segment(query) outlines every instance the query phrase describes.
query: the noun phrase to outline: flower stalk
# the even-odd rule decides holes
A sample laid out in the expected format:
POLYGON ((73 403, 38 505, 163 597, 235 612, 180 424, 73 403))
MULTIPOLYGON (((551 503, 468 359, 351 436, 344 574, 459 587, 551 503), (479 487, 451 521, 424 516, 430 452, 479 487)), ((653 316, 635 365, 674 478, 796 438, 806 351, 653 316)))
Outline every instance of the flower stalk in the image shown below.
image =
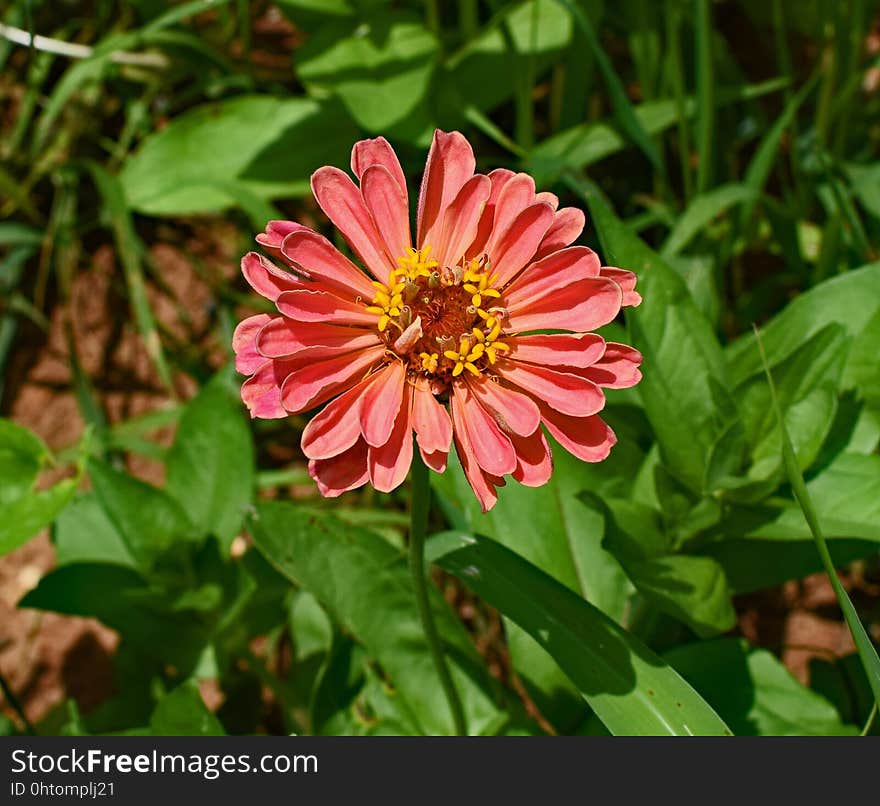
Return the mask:
POLYGON ((433 661, 450 708, 456 735, 467 735, 464 711, 445 658, 441 641, 432 614, 428 592, 427 570, 425 566, 424 552, 430 502, 430 486, 428 469, 416 450, 411 467, 411 478, 412 486, 409 564, 420 618, 433 661))

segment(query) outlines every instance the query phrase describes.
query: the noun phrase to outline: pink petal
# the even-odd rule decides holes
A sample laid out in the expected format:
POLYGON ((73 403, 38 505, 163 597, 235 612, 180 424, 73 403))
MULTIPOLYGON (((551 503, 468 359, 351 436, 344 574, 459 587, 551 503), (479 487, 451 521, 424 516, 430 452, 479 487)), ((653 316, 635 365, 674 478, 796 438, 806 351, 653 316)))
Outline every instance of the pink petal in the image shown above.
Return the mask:
POLYGON ((316 291, 300 289, 285 292, 276 299, 278 310, 284 315, 301 322, 321 322, 342 325, 353 325, 376 326, 379 320, 376 314, 368 312, 364 305, 347 301, 327 291, 316 291))
POLYGON ((534 433, 540 425, 540 412, 537 405, 527 396, 502 386, 482 374, 479 378, 467 378, 466 382, 471 391, 506 435, 515 435, 528 436, 534 433))
POLYGON ((546 204, 535 204, 522 211, 499 240, 497 246, 493 248, 491 244, 487 248, 492 271, 499 275, 498 284, 504 285, 514 278, 519 271, 531 260, 540 242, 552 221, 554 211, 546 204))
POLYGON ((292 221, 270 220, 266 226, 265 232, 261 233, 256 236, 256 241, 268 251, 276 257, 280 255, 281 246, 285 237, 292 232, 301 231, 310 231, 309 228, 292 221))
POLYGON ((249 375, 256 371, 267 359, 259 354, 256 348, 257 333, 269 322, 275 318, 268 314, 259 314, 245 319, 236 326, 232 339, 232 345, 235 356, 235 367, 238 372, 245 375, 249 375))
POLYGON ((493 230, 493 225, 497 201, 501 191, 505 185, 515 174, 507 169, 500 168, 492 171, 488 174, 491 184, 491 190, 490 195, 479 221, 477 233, 474 241, 467 251, 468 257, 477 257, 483 252, 493 230))
POLYGON ((642 356, 640 352, 627 345, 609 342, 603 356, 595 365, 584 371, 583 375, 600 386, 610 388, 628 388, 636 385, 642 377, 639 368, 642 361, 642 356))
POLYGON ((366 350, 359 353, 346 353, 333 358, 311 362, 302 354, 302 360, 297 361, 296 367, 283 382, 281 393, 282 402, 286 410, 293 414, 302 412, 319 405, 352 385, 366 375, 371 366, 381 359, 384 353, 384 345, 366 350))
POLYGON ((559 202, 559 197, 550 192, 544 191, 535 194, 534 201, 537 203, 544 203, 549 204, 554 211, 558 210, 559 202))
POLYGON ((441 234, 432 254, 438 261, 440 266, 450 266, 459 263, 469 245, 474 241, 481 214, 491 191, 491 183, 487 176, 475 175, 466 182, 444 213, 441 234))
POLYGON ((552 453, 543 432, 539 429, 529 437, 513 436, 512 439, 517 456, 517 466, 512 475, 517 482, 530 487, 538 487, 547 483, 552 475, 553 469, 552 453))
POLYGON ((540 298, 566 287, 576 280, 586 277, 598 277, 601 269, 601 263, 597 254, 587 247, 579 246, 560 250, 531 264, 511 282, 505 291, 504 297, 508 307, 517 310, 529 306, 535 299, 540 298))
POLYGON ((466 384, 459 383, 454 386, 453 398, 460 413, 460 422, 466 432, 473 456, 482 469, 493 475, 502 476, 513 471, 516 466, 516 457, 511 441, 500 429, 493 419, 480 404, 466 384))
POLYGON ((351 159, 351 170, 359 180, 370 166, 377 165, 383 166, 388 171, 398 184, 407 199, 407 182, 399 161, 393 149, 387 140, 381 136, 376 138, 363 140, 355 143, 352 150, 351 159))
POLYGON ((288 413, 281 403, 281 387, 291 371, 292 367, 291 362, 269 360, 257 369, 252 376, 243 383, 241 390, 241 397, 249 411, 252 418, 274 419, 286 417, 288 413))
POLYGON ((367 445, 361 440, 344 452, 331 458, 326 459, 310 460, 308 468, 310 476, 314 479, 322 496, 330 498, 335 498, 345 492, 361 486, 366 483, 369 477, 367 469, 367 445))
POLYGON ((435 397, 427 387, 415 386, 413 390, 413 404, 412 419, 419 446, 423 453, 431 455, 439 453, 448 454, 452 440, 452 424, 447 410, 435 397))
POLYGON ((613 320, 620 310, 622 295, 620 288, 615 282, 601 277, 578 280, 552 294, 534 301, 531 305, 520 307, 509 315, 509 326, 513 331, 522 332, 551 329, 568 330, 579 332, 592 331, 613 320))
POLYGON ((347 174, 333 166, 324 166, 311 175, 311 183, 313 194, 324 212, 339 231, 368 270, 383 283, 387 278, 389 271, 395 267, 394 259, 386 253, 383 242, 358 189, 347 174))
POLYGON ((431 469, 438 473, 444 473, 448 463, 448 451, 437 451, 432 453, 428 453, 419 445, 419 452, 425 464, 431 469))
POLYGON ((595 414, 603 408, 605 403, 604 394, 599 387, 587 379, 574 374, 561 372, 510 360, 505 360, 496 365, 496 369, 505 380, 525 391, 538 400, 546 403, 557 411, 577 417, 583 417, 595 414))
POLYGON ((367 444, 373 447, 382 446, 389 440, 403 402, 406 379, 403 364, 399 361, 394 361, 371 376, 357 411, 361 432, 367 444))
POLYGON ((527 208, 535 204, 535 183, 530 175, 523 173, 517 173, 506 181, 498 196, 495 206, 492 235, 487 243, 486 250, 490 257, 496 253, 501 239, 519 215, 527 208))
POLYGON ((301 442, 302 451, 309 459, 327 459, 345 452, 361 438, 359 418, 351 416, 352 412, 359 405, 361 397, 368 386, 369 380, 364 380, 328 403, 321 412, 311 419, 303 431, 301 442))
POLYGON ((308 277, 319 281, 345 298, 355 299, 359 297, 368 302, 376 292, 366 275, 340 252, 325 238, 319 234, 310 230, 299 230, 286 237, 281 248, 283 257, 305 273, 308 277))
POLYGON ((374 165, 367 168, 361 178, 361 193, 378 231, 384 243, 386 253, 392 257, 403 256, 411 246, 411 236, 407 195, 387 169, 380 165, 374 165))
POLYGON ((603 461, 609 454, 616 441, 616 436, 610 427, 597 415, 586 417, 572 417, 561 413, 546 406, 541 406, 543 423, 552 436, 569 452, 583 461, 592 462, 603 461))
POLYGON ((505 339, 506 343, 511 347, 510 358, 519 361, 550 367, 563 367, 586 368, 591 366, 601 359, 605 351, 605 343, 603 338, 597 334, 588 333, 584 334, 559 334, 549 335, 537 334, 505 339))
POLYGON ((467 180, 473 176, 476 164, 472 148, 464 136, 456 131, 448 133, 436 129, 427 159, 419 196, 417 218, 417 244, 419 248, 435 244, 439 236, 445 210, 455 198, 467 180))
POLYGON ((466 477, 480 504, 483 512, 489 511, 497 501, 496 487, 504 485, 504 480, 486 473, 477 462, 469 438, 468 432, 463 423, 460 410, 460 403, 453 394, 450 400, 451 411, 454 428, 454 442, 459 459, 466 477))
POLYGON ((535 259, 541 258, 567 246, 575 241, 582 233, 585 225, 585 215, 579 208, 567 207, 557 211, 551 224, 540 244, 535 255, 535 259))
POLYGON ((266 358, 280 358, 294 355, 305 349, 310 349, 312 357, 328 357, 335 354, 368 348, 381 343, 375 330, 364 330, 341 326, 299 322, 283 316, 272 318, 262 329, 256 339, 256 347, 260 354, 266 358), (318 352, 316 348, 324 348, 323 352, 318 352))
POLYGON ((303 288, 305 281, 288 271, 284 271, 262 256, 255 252, 249 252, 242 258, 241 267, 242 272, 248 282, 257 293, 274 302, 282 292, 303 288))
POLYGON ((394 427, 387 442, 382 447, 369 447, 367 461, 370 481, 375 489, 381 492, 390 492, 401 484, 405 479, 412 463, 413 445, 411 419, 411 386, 404 383, 404 394, 394 427))
POLYGON ((623 292, 623 306, 637 306, 641 303, 642 299, 641 295, 634 291, 637 280, 636 275, 630 271, 612 267, 602 267, 601 274, 603 277, 607 277, 617 282, 623 292))

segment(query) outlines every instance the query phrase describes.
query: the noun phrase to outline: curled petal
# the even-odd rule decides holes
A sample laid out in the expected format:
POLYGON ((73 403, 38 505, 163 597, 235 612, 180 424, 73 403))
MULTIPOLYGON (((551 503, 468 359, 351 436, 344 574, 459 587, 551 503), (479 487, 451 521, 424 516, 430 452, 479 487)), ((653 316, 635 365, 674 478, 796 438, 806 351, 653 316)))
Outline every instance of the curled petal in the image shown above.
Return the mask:
POLYGON ((601 359, 593 366, 586 370, 583 374, 598 385, 603 387, 620 389, 635 386, 641 378, 639 367, 642 362, 642 356, 640 352, 627 345, 609 342, 601 359))
POLYGON ((559 205, 559 197, 550 192, 545 191, 536 193, 534 200, 537 203, 544 203, 549 204, 552 209, 556 211, 559 205))
POLYGON ((528 393, 534 398, 547 404, 557 411, 577 417, 583 417, 595 414, 603 408, 605 403, 604 394, 596 384, 587 379, 571 373, 563 372, 509 360, 505 360, 496 365, 496 369, 505 380, 528 393))
POLYGON ((542 431, 539 429, 529 437, 511 436, 517 456, 517 466, 512 475, 516 481, 526 486, 538 487, 547 483, 551 477, 553 469, 552 452, 542 431))
POLYGON ((480 504, 483 512, 489 511, 497 501, 496 487, 505 485, 503 478, 493 476, 485 472, 478 464, 469 439, 469 434, 462 421, 460 404, 454 395, 450 399, 451 410, 454 427, 454 442, 459 459, 466 477, 480 504))
POLYGON ((341 253, 325 238, 319 234, 310 230, 299 230, 289 234, 282 243, 281 249, 283 257, 307 276, 321 283, 344 298, 370 300, 375 291, 366 275, 341 253))
POLYGON ((305 323, 281 316, 271 318, 262 328, 256 338, 256 349, 263 358, 279 358, 293 356, 300 351, 309 348, 326 348, 321 353, 314 350, 310 353, 313 357, 327 357, 339 353, 350 352, 381 344, 375 330, 368 330, 316 323, 305 323))
POLYGON ((600 275, 601 265, 598 255, 588 247, 578 246, 560 250, 531 264, 511 282, 505 291, 505 298, 509 307, 514 309, 527 308, 533 301, 565 288, 576 280, 600 275))
POLYGON ((494 247, 490 244, 487 250, 493 272, 498 274, 498 284, 504 285, 514 278, 525 265, 532 259, 539 244, 552 221, 553 211, 548 204, 535 204, 525 209, 519 214, 494 247))
POLYGON ((512 351, 508 354, 511 359, 541 366, 556 367, 585 368, 590 367, 602 358, 606 347, 604 339, 600 335, 589 333, 578 334, 529 335, 506 339, 512 351))
POLYGON ((445 456, 449 451, 452 440, 452 423, 445 407, 440 403, 426 386, 413 386, 413 398, 412 421, 418 443, 423 455, 443 454, 443 461, 445 465, 445 456))
POLYGON ((515 174, 511 170, 498 168, 487 174, 491 184, 490 195, 481 215, 476 236, 473 242, 466 252, 469 257, 479 256, 484 250, 493 231, 496 204, 501 191, 505 185, 515 174))
POLYGON ((372 139, 367 139, 357 142, 353 147, 351 155, 351 170, 360 181, 368 168, 375 165, 383 166, 388 171, 398 184, 405 196, 407 195, 407 186, 406 179, 397 156, 390 144, 385 138, 380 136, 372 139))
POLYGON ((613 320, 620 310, 622 295, 620 287, 613 281, 599 277, 579 280, 554 293, 538 299, 527 306, 519 306, 509 313, 509 326, 514 331, 525 332, 550 328, 580 332, 593 331, 613 320))
POLYGON ((249 411, 252 418, 273 419, 285 417, 288 413, 282 404, 281 393, 281 387, 292 370, 291 362, 266 360, 242 386, 241 393, 242 399, 249 411))
POLYGON ((642 299, 641 295, 634 290, 637 280, 636 275, 630 271, 612 267, 602 267, 601 271, 601 275, 615 281, 621 287, 623 294, 623 299, 622 304, 624 307, 631 306, 637 306, 641 303, 642 299))
POLYGON ((464 136, 456 131, 448 133, 437 130, 434 135, 423 176, 418 203, 417 222, 417 244, 420 249, 427 245, 434 245, 439 237, 445 211, 457 195, 467 180, 473 176, 476 164, 472 148, 464 136))
POLYGON ((384 282, 390 269, 395 267, 394 260, 387 254, 384 244, 360 192, 347 174, 335 167, 325 166, 313 173, 311 179, 312 191, 319 205, 366 267, 376 278, 384 282))
POLYGON ((527 396, 504 387, 482 374, 479 378, 467 379, 466 382, 474 396, 479 400, 485 410, 489 412, 503 432, 508 435, 531 436, 540 426, 540 413, 536 404, 527 396))
POLYGON ((309 228, 292 221, 272 220, 267 223, 265 232, 257 235, 255 240, 275 257, 281 256, 281 247, 285 237, 290 234, 297 231, 311 231, 309 228))
POLYGON ((493 232, 486 246, 487 253, 492 257, 498 250, 500 240, 520 214, 527 208, 535 203, 535 184, 533 178, 524 173, 517 173, 506 181, 497 198, 495 205, 493 228, 493 232))
POLYGON ((311 459, 308 466, 310 475, 316 483, 322 496, 330 498, 336 498, 345 492, 359 487, 365 484, 369 478, 367 467, 367 446, 362 440, 357 442, 343 453, 327 459, 311 459))
POLYGON ((597 415, 585 417, 574 417, 560 413, 546 406, 541 406, 543 423, 551 435, 569 452, 583 461, 592 462, 603 461, 609 454, 616 441, 616 437, 612 429, 597 415))
POLYGON ((369 447, 367 461, 370 480, 375 489, 381 492, 390 492, 404 481, 411 466, 413 451, 411 416, 411 386, 405 383, 403 398, 393 429, 386 444, 376 447, 369 447))
POLYGON ((303 431, 301 445, 304 454, 311 459, 327 459, 345 452, 362 438, 359 420, 351 414, 360 403, 360 399, 368 386, 369 380, 364 380, 327 404, 322 411, 310 420, 303 431))
POLYGON ((282 314, 300 322, 329 323, 340 325, 356 325, 375 326, 377 319, 376 315, 367 311, 363 305, 344 300, 327 291, 315 291, 303 289, 283 292, 276 300, 277 307, 282 314))
POLYGON ((303 351, 297 358, 295 367, 282 384, 281 395, 282 404, 289 413, 296 414, 319 405, 352 385, 366 375, 370 368, 381 359, 384 353, 384 347, 380 346, 355 353, 348 353, 323 360, 309 361, 308 350, 303 351))
POLYGON ((440 235, 434 254, 441 267, 457 264, 475 237, 481 214, 489 195, 492 186, 487 176, 475 175, 465 183, 445 212, 440 235))
POLYGON ((402 255, 411 247, 411 237, 407 196, 388 170, 380 165, 373 165, 366 169, 361 178, 361 194, 385 246, 386 253, 393 257, 402 255))
POLYGON ((402 362, 394 361, 372 376, 364 393, 360 399, 358 414, 361 432, 367 444, 373 447, 380 447, 389 440, 403 402, 406 383, 405 373, 402 362))
POLYGON ((582 234, 585 224, 585 215, 579 208, 567 207, 557 211, 552 222, 540 244, 536 252, 535 258, 539 259, 570 245, 582 234))
POLYGON ((261 329, 274 318, 268 314, 259 314, 245 319, 237 325, 233 334, 232 345, 235 356, 235 366, 237 371, 242 374, 249 375, 256 371, 267 359, 257 351, 256 343, 257 337, 261 329))
POLYGON ((494 420, 477 400, 466 384, 455 384, 453 397, 460 412, 460 423, 467 433, 467 440, 471 447, 472 455, 483 470, 495 476, 502 476, 513 471, 516 466, 516 457, 510 438, 503 433, 494 420))
POLYGON ((278 268, 272 262, 255 252, 249 252, 242 258, 241 265, 242 272, 248 282, 257 293, 274 302, 283 292, 301 288, 305 285, 304 281, 296 275, 278 268))

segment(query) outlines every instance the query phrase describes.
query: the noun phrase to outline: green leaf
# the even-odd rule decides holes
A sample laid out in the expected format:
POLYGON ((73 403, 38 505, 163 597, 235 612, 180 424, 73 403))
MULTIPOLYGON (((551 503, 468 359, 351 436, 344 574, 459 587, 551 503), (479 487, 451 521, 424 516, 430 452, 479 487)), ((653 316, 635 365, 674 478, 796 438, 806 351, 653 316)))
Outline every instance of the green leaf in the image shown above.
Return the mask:
POLYGON ((165 554, 176 542, 194 539, 193 526, 177 502, 160 490, 112 467, 97 458, 89 461, 88 471, 97 499, 124 542, 128 551, 142 570, 150 570, 161 555, 165 554))
POLYGON ((44 460, 48 457, 48 450, 39 438, 29 430, 5 419, 0 419, 0 506, 20 498, 32 489, 44 460))
MULTIPOLYGON (((421 626, 403 554, 377 535, 324 513, 312 512, 288 503, 267 502, 259 504, 250 526, 257 547, 280 572, 311 593, 353 635, 382 666, 422 731, 431 734, 451 734, 452 720, 421 626)), ((438 630, 445 644, 455 684, 464 704, 469 729, 474 733, 495 732, 502 717, 493 700, 496 692, 466 632, 437 592, 431 591, 438 630)))
POLYGON ((734 206, 752 200, 757 192, 743 184, 727 183, 694 198, 678 219, 675 226, 669 234, 661 249, 661 255, 667 259, 675 256, 699 233, 713 220, 734 206))
POLYGON ((23 544, 53 520, 63 509, 72 497, 79 484, 79 477, 60 482, 48 490, 27 494, 4 505, 2 522, 0 520, 0 555, 7 553, 23 544))
MULTIPOLYGON (((637 451, 631 444, 618 444, 601 467, 581 462, 554 444, 554 474, 548 483, 537 489, 511 483, 499 490, 499 501, 490 512, 482 514, 457 460, 452 454, 445 474, 432 476, 432 484, 464 514, 461 529, 493 537, 614 618, 623 617, 630 588, 619 562, 602 545, 604 529, 602 515, 584 505, 576 496, 584 489, 606 491, 631 473, 632 467, 638 462, 637 451)), ((572 729, 581 719, 582 708, 578 693, 541 646, 526 632, 508 620, 506 624, 507 637, 512 659, 519 674, 530 684, 541 711, 563 731, 572 729)))
POLYGON ((617 217, 596 189, 589 185, 572 181, 572 185, 586 200, 599 234, 606 264, 624 267, 637 273, 643 301, 639 307, 627 313, 627 322, 631 335, 631 343, 643 353, 645 370, 638 389, 646 415, 652 426, 668 469, 696 492, 701 491, 710 449, 718 435, 733 417, 733 402, 726 390, 723 354, 711 326, 697 308, 681 277, 623 223, 617 217))
POLYGON ((231 181, 240 184, 247 192, 263 198, 307 194, 309 175, 323 164, 347 164, 351 144, 357 137, 357 129, 340 106, 301 98, 281 98, 265 95, 248 95, 214 103, 204 104, 176 118, 165 128, 146 137, 137 152, 127 160, 120 177, 129 205, 137 211, 152 215, 175 215, 220 211, 234 202, 227 189, 231 181))
POLYGON ((477 594, 516 622, 545 648, 577 687, 608 730, 618 735, 730 735, 729 729, 713 710, 675 671, 635 638, 596 608, 534 566, 496 542, 485 538, 448 533, 442 539, 446 545, 442 555, 435 541, 435 562, 447 571, 456 575, 477 594))
POLYGON ((94 491, 75 498, 59 515, 52 531, 57 566, 81 562, 108 563, 136 568, 137 564, 120 533, 101 505, 94 491))
POLYGON ((152 734, 156 736, 217 736, 226 735, 223 727, 217 718, 207 709, 201 696, 196 682, 191 680, 182 684, 161 699, 151 717, 150 726, 152 734))
POLYGON ((678 647, 664 654, 664 658, 709 702, 737 735, 779 736, 784 735, 853 735, 859 732, 857 728, 843 724, 837 711, 828 700, 800 684, 778 659, 766 650, 750 647, 743 639, 723 638, 678 647))
MULTIPOLYGON (((819 284, 798 296, 762 328, 762 337, 770 366, 774 367, 780 364, 808 339, 830 324, 842 326, 849 338, 855 338, 865 329, 880 309, 880 296, 876 292, 880 284, 880 262, 850 271, 819 284)), ((730 344, 725 351, 731 381, 736 385, 761 372, 762 366, 754 334, 747 334, 730 344)))
POLYGON ((254 484, 254 449, 250 429, 244 419, 238 394, 232 390, 228 372, 223 372, 214 377, 187 406, 181 416, 176 437, 167 457, 167 477, 166 492, 180 504, 191 520, 203 534, 214 534, 227 550, 241 528, 246 508, 251 502, 254 484))
POLYGON ((426 96, 437 61, 438 42, 415 14, 402 11, 390 11, 350 20, 334 21, 322 26, 297 52, 298 74, 312 94, 336 93, 358 124, 368 131, 378 133, 405 120, 426 96))

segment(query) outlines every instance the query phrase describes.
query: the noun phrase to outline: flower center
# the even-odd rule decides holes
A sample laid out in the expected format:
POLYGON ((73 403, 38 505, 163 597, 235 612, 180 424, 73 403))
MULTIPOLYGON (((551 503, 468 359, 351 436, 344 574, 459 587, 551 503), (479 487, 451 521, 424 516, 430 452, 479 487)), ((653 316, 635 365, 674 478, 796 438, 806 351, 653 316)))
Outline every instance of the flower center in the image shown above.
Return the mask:
POLYGON ((498 279, 485 260, 463 258, 460 265, 442 267, 430 257, 430 245, 419 250, 411 249, 397 260, 398 268, 391 270, 387 284, 373 281, 377 291, 367 310, 378 316, 377 327, 390 350, 406 362, 410 371, 440 381, 446 381, 466 371, 476 375, 496 361, 499 354, 510 348, 500 339, 507 315, 499 291, 494 286, 498 279))

